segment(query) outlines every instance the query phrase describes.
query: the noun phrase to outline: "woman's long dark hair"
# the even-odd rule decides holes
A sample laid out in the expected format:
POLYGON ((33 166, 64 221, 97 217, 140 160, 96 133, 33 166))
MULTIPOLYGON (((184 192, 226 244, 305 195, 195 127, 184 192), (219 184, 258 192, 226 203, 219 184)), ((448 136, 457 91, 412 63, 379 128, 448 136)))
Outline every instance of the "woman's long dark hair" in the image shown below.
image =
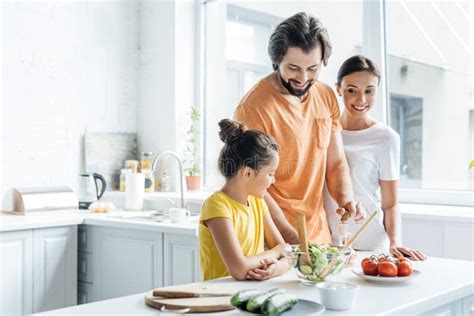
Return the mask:
POLYGON ((376 76, 379 80, 379 83, 381 77, 380 72, 377 66, 373 61, 366 57, 361 55, 356 55, 349 58, 345 61, 343 63, 340 67, 337 76, 337 80, 336 84, 340 86, 344 77, 353 73, 362 71, 366 71, 376 76))

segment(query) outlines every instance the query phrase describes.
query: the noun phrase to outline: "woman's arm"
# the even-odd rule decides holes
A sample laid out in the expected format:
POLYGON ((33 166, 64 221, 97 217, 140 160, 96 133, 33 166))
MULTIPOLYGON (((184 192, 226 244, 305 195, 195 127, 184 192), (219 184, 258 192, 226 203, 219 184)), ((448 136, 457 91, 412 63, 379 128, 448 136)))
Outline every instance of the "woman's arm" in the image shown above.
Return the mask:
POLYGON ((390 253, 397 257, 407 256, 413 260, 424 260, 427 258, 420 251, 411 249, 402 245, 401 234, 401 220, 398 203, 398 181, 392 181, 380 180, 379 183, 381 192, 382 208, 384 212, 384 224, 390 243, 390 253))
POLYGON ((240 245, 233 228, 230 218, 218 217, 204 221, 204 223, 209 229, 219 252, 224 263, 231 276, 237 280, 245 280, 249 270, 251 270, 262 267, 261 260, 266 259, 274 261, 279 259, 282 255, 285 244, 279 244, 269 250, 255 256, 244 256, 240 245))

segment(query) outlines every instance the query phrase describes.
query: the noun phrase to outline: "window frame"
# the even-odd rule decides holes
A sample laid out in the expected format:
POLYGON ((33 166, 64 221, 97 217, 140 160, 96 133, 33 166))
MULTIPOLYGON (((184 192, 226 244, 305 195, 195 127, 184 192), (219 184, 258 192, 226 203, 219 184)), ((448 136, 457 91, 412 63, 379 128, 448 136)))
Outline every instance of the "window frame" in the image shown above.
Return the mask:
MULTIPOLYGON (((363 37, 362 54, 369 56, 375 63, 379 65, 382 76, 376 102, 382 106, 375 107, 372 113, 374 118, 389 125, 390 112, 389 101, 389 70, 387 66, 388 55, 386 41, 386 0, 363 0, 363 37)), ((466 206, 474 206, 474 192, 467 190, 421 189, 409 189, 398 186, 398 197, 399 203, 430 204, 466 206)), ((205 170, 206 153, 204 152, 205 146, 205 109, 206 80, 204 72, 206 68, 206 20, 209 18, 206 13, 205 4, 211 2, 226 2, 217 0, 202 0, 198 9, 200 15, 199 24, 201 46, 199 50, 201 66, 197 77, 201 83, 196 85, 200 90, 198 94, 200 98, 200 108, 203 112, 201 126, 202 134, 201 147, 203 159, 201 168, 205 170)), ((227 3, 226 18, 237 15, 246 16, 245 20, 254 23, 259 20, 266 25, 274 23, 266 14, 256 12, 227 3)), ((232 61, 226 61, 226 66, 232 66, 252 69, 255 65, 232 61)), ((216 188, 203 185, 204 189, 211 190, 216 188)), ((206 174, 204 172, 203 177, 205 185, 206 174)), ((259 70, 264 69, 257 66, 259 70)))

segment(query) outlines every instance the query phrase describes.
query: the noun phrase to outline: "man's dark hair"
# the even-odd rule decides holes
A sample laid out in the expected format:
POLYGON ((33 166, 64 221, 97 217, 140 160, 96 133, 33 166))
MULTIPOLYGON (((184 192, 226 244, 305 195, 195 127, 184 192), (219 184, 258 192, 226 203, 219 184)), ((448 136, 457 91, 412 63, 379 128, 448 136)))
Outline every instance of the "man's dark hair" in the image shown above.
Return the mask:
POLYGON ((321 47, 322 59, 323 63, 326 67, 329 58, 332 52, 332 45, 327 30, 318 18, 316 18, 304 12, 300 12, 288 18, 280 23, 273 32, 269 39, 268 52, 272 62, 274 71, 276 70, 281 62, 289 47, 300 47, 306 54, 317 47, 321 47))

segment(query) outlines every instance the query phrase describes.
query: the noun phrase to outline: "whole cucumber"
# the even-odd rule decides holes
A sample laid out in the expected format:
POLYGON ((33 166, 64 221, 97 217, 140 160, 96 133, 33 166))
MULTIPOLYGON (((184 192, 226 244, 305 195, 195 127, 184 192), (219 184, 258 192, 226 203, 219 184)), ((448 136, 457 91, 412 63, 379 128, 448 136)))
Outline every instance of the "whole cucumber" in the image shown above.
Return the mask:
POLYGON ((243 290, 236 293, 231 297, 231 304, 236 307, 239 308, 245 308, 246 305, 248 300, 254 296, 256 296, 260 295, 260 291, 259 291, 255 289, 250 289, 246 290, 243 290))
POLYGON ((297 297, 291 294, 284 293, 282 294, 277 294, 266 300, 263 305, 262 309, 262 313, 266 315, 277 315, 283 312, 292 308, 298 301, 297 297))
POLYGON ((261 308, 266 300, 270 298, 274 295, 283 293, 287 292, 283 289, 279 288, 274 288, 261 295, 255 296, 249 299, 246 305, 247 310, 251 312, 255 312, 259 313, 261 310, 261 308))

